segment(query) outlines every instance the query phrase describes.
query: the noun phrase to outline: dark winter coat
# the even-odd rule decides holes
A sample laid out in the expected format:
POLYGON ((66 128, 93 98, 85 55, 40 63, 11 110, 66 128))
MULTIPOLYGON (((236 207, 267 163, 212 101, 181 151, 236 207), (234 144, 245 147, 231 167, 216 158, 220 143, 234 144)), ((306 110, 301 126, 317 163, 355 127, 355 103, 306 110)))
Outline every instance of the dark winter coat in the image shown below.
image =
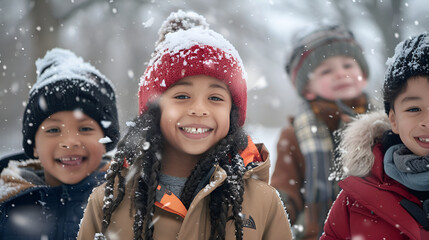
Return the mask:
POLYGON ((324 227, 324 233, 320 239, 414 239, 418 240, 429 239, 429 232, 424 230, 422 226, 401 206, 400 202, 405 199, 414 203, 421 208, 422 204, 419 199, 404 186, 386 175, 383 166, 383 150, 379 142, 383 132, 391 128, 385 112, 377 112, 365 116, 354 122, 346 129, 341 146, 342 150, 341 156, 345 169, 348 169, 348 177, 339 183, 342 190, 331 209, 324 227))
MULTIPOLYGON (((10 161, 9 166, 2 171, 0 182, 0 239, 6 239, 10 240, 17 239, 33 240, 48 239, 76 239, 80 222, 90 194, 94 188, 104 182, 104 172, 100 171, 95 172, 77 184, 71 185, 64 184, 60 186, 54 187, 48 186, 43 180, 43 170, 38 160, 26 160, 21 162, 15 161, 10 161)), ((106 161, 102 161, 104 171, 107 166, 106 161)))

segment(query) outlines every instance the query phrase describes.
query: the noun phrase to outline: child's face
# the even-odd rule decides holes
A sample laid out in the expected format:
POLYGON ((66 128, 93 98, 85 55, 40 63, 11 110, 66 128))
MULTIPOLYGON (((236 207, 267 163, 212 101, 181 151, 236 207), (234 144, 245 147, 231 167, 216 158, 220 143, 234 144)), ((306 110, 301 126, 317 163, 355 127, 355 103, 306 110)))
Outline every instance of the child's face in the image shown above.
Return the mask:
POLYGON ((363 90, 367 83, 367 79, 364 75, 360 66, 353 58, 344 56, 334 56, 328 58, 321 63, 313 72, 309 74, 309 81, 306 89, 304 95, 307 100, 313 100, 318 96, 322 97, 329 100, 343 99, 342 100, 352 99, 361 95, 363 90))
POLYGON ((94 171, 96 170, 100 163, 103 155, 106 151, 104 144, 98 141, 105 136, 99 124, 90 117, 80 112, 66 111, 62 111, 51 115, 43 121, 36 132, 35 139, 34 155, 39 158, 44 169, 45 179, 46 183, 52 186, 57 186, 63 184, 77 184, 94 171))
POLYGON ((202 75, 197 75, 183 78, 162 94, 160 102, 161 114, 160 126, 163 135, 166 140, 166 147, 170 151, 175 152, 179 155, 185 154, 190 155, 199 155, 207 151, 228 134, 230 123, 230 113, 232 105, 232 99, 227 85, 213 77, 202 75))
POLYGON ((390 109, 389 116, 389 120, 392 126, 392 131, 400 136, 403 143, 415 154, 421 156, 425 156, 429 154, 429 81, 424 77, 416 77, 408 79, 406 88, 404 92, 400 93, 393 103, 394 109, 390 109))

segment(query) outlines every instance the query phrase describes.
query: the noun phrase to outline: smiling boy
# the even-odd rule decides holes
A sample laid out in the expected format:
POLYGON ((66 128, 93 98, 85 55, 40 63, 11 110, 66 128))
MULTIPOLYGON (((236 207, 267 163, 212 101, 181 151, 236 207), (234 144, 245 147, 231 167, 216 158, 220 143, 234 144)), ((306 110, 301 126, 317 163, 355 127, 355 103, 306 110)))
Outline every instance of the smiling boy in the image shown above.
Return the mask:
POLYGON ((104 134, 100 125, 90 117, 79 111, 61 111, 53 114, 43 121, 36 133, 35 138, 34 156, 39 159, 43 167, 44 171, 45 182, 51 186, 58 186, 62 184, 76 184, 96 170, 99 166, 102 158, 106 151, 105 145, 98 141, 103 138, 104 134))
POLYGON ((429 239, 429 224, 428 220, 429 208, 429 67, 429 33, 422 33, 415 36, 408 37, 396 46, 394 56, 388 59, 383 88, 384 111, 376 112, 363 115, 348 125, 341 135, 339 146, 342 150, 338 156, 341 166, 336 174, 343 180, 338 183, 342 190, 335 201, 330 211, 324 226, 324 232, 320 240, 347 239, 387 239, 391 240, 408 239, 418 240, 429 239))
POLYGON ((30 91, 28 102, 24 112, 22 134, 23 132, 23 146, 25 153, 30 159, 19 161, 9 161, 9 165, 1 172, 0 187, 0 239, 76 239, 80 221, 87 203, 88 197, 93 188, 104 182, 104 175, 110 161, 102 155, 114 148, 119 138, 119 128, 115 93, 112 83, 91 65, 67 50, 57 48, 47 52, 44 58, 36 60, 37 74, 37 81, 30 91))

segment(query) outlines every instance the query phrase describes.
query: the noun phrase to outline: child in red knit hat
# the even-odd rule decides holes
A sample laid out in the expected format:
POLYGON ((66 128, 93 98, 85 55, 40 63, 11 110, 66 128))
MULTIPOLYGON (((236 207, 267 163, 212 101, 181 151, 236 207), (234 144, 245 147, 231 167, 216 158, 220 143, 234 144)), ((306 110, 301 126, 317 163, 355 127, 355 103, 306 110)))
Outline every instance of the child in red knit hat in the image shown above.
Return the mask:
POLYGON ((139 115, 131 125, 128 134, 119 142, 115 160, 107 176, 107 183, 96 189, 90 198, 81 226, 78 239, 103 239, 108 238, 131 239, 292 239, 291 232, 286 212, 276 190, 268 185, 269 167, 268 152, 262 144, 254 144, 242 128, 245 121, 247 100, 246 75, 241 59, 234 47, 219 34, 211 30, 203 17, 195 13, 179 11, 170 15, 160 29, 160 38, 147 68, 141 79, 139 93, 139 115))

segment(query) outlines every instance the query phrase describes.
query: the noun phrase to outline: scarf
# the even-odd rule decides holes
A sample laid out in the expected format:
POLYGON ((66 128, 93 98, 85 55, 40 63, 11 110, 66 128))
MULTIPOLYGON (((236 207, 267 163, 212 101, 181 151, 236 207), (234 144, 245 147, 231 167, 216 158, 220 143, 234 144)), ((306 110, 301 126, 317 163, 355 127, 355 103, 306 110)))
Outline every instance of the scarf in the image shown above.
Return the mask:
POLYGON ((305 102, 302 108, 295 118, 293 124, 300 149, 305 159, 306 168, 305 169, 305 199, 307 203, 326 202, 333 200, 334 195, 333 191, 332 184, 328 179, 331 159, 333 158, 332 151, 334 146, 333 142, 333 138, 327 126, 324 122, 317 118, 310 104, 305 102))
MULTIPOLYGON (((295 117, 293 124, 299 147, 304 157, 306 166, 305 169, 305 192, 304 194, 305 204, 317 204, 320 206, 318 216, 313 216, 310 208, 310 217, 313 218, 317 217, 319 223, 323 223, 332 203, 336 198, 340 190, 337 182, 329 180, 330 171, 335 167, 333 162, 335 146, 333 133, 343 125, 344 112, 335 102, 320 98, 309 102, 305 101, 301 106, 303 106, 295 117)), ((352 111, 358 113, 364 113, 369 109, 369 105, 366 94, 362 95, 354 99, 343 101, 343 104, 348 107, 352 111)))
POLYGON ((418 191, 429 191, 429 155, 425 156, 418 156, 413 154, 405 145, 401 144, 396 145, 392 146, 386 151, 383 162, 384 164, 384 169, 387 175, 398 182, 410 189, 418 191))

